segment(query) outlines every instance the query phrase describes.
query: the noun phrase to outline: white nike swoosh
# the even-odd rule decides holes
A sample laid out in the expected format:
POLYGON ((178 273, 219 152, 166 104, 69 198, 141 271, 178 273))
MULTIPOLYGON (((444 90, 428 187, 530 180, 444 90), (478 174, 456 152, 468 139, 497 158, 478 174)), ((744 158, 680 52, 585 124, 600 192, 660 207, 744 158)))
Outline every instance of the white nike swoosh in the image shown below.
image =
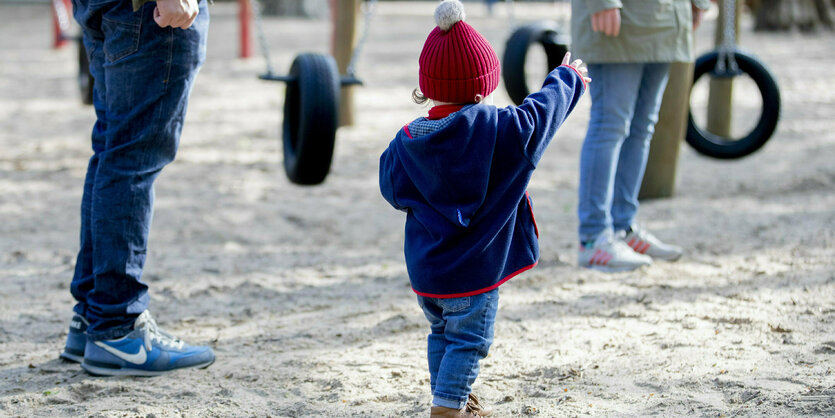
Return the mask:
POLYGON ((140 345, 139 351, 137 353, 133 354, 126 353, 121 351, 102 342, 96 341, 94 343, 98 346, 104 349, 110 353, 128 362, 135 364, 144 364, 147 359, 147 355, 144 346, 140 345))

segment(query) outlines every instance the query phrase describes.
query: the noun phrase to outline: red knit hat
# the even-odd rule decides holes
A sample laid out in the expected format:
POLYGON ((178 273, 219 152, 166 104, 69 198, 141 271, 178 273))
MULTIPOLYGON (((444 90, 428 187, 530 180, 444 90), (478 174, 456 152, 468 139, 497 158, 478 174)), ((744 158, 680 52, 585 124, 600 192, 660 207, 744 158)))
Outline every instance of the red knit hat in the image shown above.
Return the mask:
POLYGON ((462 3, 457 0, 448 0, 442 2, 435 10, 435 19, 438 26, 430 33, 425 43, 419 59, 419 84, 421 92, 425 97, 435 100, 454 103, 472 103, 478 94, 485 97, 494 91, 498 85, 500 74, 500 63, 496 53, 485 38, 463 20, 465 16, 462 3))

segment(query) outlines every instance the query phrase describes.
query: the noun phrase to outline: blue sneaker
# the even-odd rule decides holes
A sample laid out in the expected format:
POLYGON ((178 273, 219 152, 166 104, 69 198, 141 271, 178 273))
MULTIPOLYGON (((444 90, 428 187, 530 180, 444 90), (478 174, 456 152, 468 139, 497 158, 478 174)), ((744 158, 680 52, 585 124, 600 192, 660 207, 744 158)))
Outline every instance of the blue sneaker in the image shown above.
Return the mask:
POLYGON ((135 321, 133 331, 121 338, 98 341, 88 340, 81 366, 91 374, 110 376, 124 375, 135 376, 154 376, 182 368, 206 368, 214 362, 215 356, 211 348, 207 346, 191 346, 159 329, 149 312, 145 311, 135 321))
POLYGON ((81 363, 83 359, 87 340, 86 332, 89 322, 83 317, 75 313, 71 321, 65 346, 63 352, 58 356, 64 360, 81 363))

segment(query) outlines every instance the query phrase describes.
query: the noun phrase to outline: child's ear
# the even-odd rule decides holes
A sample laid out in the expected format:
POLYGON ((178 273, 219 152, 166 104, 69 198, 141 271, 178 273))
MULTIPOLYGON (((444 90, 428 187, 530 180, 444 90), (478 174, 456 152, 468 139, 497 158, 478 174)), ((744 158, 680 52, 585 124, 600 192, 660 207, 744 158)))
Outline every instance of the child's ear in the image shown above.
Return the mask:
POLYGON ((476 94, 475 99, 474 97, 474 102, 476 103, 480 103, 484 100, 484 96, 480 94, 476 94))

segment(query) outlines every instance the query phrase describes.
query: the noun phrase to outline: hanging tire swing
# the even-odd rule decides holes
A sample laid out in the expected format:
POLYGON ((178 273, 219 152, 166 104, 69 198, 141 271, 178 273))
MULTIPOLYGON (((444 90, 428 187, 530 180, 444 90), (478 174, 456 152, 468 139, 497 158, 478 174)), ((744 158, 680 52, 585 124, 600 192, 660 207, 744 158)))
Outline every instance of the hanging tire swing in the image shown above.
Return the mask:
POLYGON ((299 185, 313 185, 323 183, 330 169, 338 124, 338 106, 340 98, 340 80, 335 59, 328 55, 305 53, 296 57, 291 67, 287 84, 285 96, 282 139, 284 155, 284 169, 289 180, 299 185))
POLYGON ((357 78, 354 71, 358 56, 367 35, 371 16, 377 0, 370 0, 365 16, 366 23, 359 41, 351 56, 345 75, 340 75, 336 60, 330 55, 314 53, 302 53, 294 59, 288 75, 282 76, 274 74, 262 21, 261 7, 257 0, 249 0, 254 15, 259 42, 266 66, 266 72, 258 77, 263 80, 282 82, 286 83, 282 125, 283 163, 287 178, 292 182, 299 185, 315 185, 323 183, 330 170, 335 145, 336 133, 339 123, 339 106, 342 86, 362 85, 362 81, 357 78))
POLYGON ((701 128, 695 123, 692 113, 692 105, 689 113, 686 140, 696 151, 707 156, 720 159, 732 159, 744 157, 758 150, 770 139, 776 128, 780 113, 780 95, 778 85, 768 69, 753 56, 739 51, 736 46, 736 20, 737 6, 736 1, 724 0, 724 7, 720 12, 722 29, 721 41, 716 49, 701 56, 695 62, 692 89, 701 77, 707 74, 714 78, 732 79, 746 73, 755 83, 762 99, 762 111, 755 127, 751 131, 739 138, 717 134, 701 128))
POLYGON ((291 182, 301 185, 313 185, 322 184, 329 173, 335 145, 336 132, 339 125, 339 109, 341 86, 362 85, 361 81, 351 72, 344 76, 340 76, 335 59, 329 55, 314 53, 302 53, 293 60, 288 76, 273 75, 269 66, 267 73, 258 77, 263 80, 285 82, 286 86, 283 112, 282 135, 285 173, 291 182))
POLYGON ((691 110, 689 113, 686 140, 695 150, 704 155, 720 159, 732 159, 744 157, 758 150, 770 139, 776 128, 780 113, 780 95, 778 86, 774 78, 765 66, 752 56, 737 50, 726 53, 713 51, 701 56, 696 60, 695 64, 693 86, 703 76, 707 74, 712 77, 727 78, 733 78, 745 73, 757 84, 762 100, 762 111, 755 127, 745 135, 739 138, 733 138, 715 134, 698 126, 695 122, 691 110), (734 66, 730 57, 737 62, 734 66))
POLYGON ((89 66, 89 62, 84 45, 80 38, 77 40, 78 58, 78 70, 77 82, 81 96, 82 104, 89 105, 93 104, 93 88, 94 80, 90 72, 89 66))
POLYGON ((531 93, 527 83, 525 69, 527 54, 532 44, 537 43, 543 47, 547 56, 547 65, 546 72, 560 65, 563 57, 568 50, 568 37, 560 32, 555 22, 538 22, 517 28, 511 35, 506 43, 502 61, 502 77, 509 96, 516 105, 520 105, 525 98, 531 93))

